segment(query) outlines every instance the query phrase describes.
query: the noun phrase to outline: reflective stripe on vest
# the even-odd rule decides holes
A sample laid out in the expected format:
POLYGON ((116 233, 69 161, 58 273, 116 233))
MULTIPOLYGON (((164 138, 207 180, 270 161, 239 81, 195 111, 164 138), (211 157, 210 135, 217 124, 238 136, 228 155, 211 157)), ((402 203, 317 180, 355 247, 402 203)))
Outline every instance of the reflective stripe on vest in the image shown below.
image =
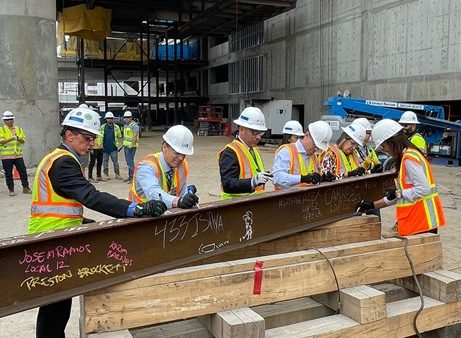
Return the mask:
MULTIPOLYGON (((16 140, 11 141, 6 143, 0 146, 0 156, 22 155, 23 148, 23 144, 16 140)), ((5 139, 9 139, 13 137, 13 135, 9 127, 5 125, 3 125, 0 130, 1 136, 5 139)), ((15 126, 15 132, 17 137, 21 138, 21 139, 26 137, 23 131, 19 126, 15 126)))
POLYGON ((186 159, 181 163, 179 167, 174 169, 174 174, 171 186, 168 190, 166 174, 160 162, 160 152, 148 155, 135 166, 132 183, 130 189, 128 197, 129 200, 141 203, 147 202, 148 200, 142 188, 137 181, 137 170, 140 164, 149 164, 154 168, 156 175, 162 189, 169 194, 179 197, 180 192, 187 181, 188 173, 188 164, 186 159))
MULTIPOLYGON (((132 148, 133 146, 132 140, 133 136, 133 127, 137 124, 133 121, 131 121, 130 124, 129 124, 123 128, 123 145, 127 147, 132 148)), ((137 147, 138 145, 134 146, 137 147)))
POLYGON ((427 153, 426 142, 424 138, 421 134, 417 133, 414 133, 410 138, 410 142, 414 144, 417 147, 425 154, 427 153))
POLYGON ((74 160, 78 162, 77 158, 70 152, 59 148, 44 157, 37 168, 34 180, 32 192, 32 196, 31 215, 29 219, 29 224, 28 233, 32 233, 63 228, 82 224, 83 215, 83 205, 75 200, 62 197, 55 192, 49 178, 49 171, 55 161, 62 156, 71 156, 74 160))
POLYGON ((330 146, 329 145, 329 149, 335 153, 336 163, 336 170, 335 175, 343 174, 356 169, 359 167, 359 160, 357 156, 354 152, 352 154, 348 155, 344 154, 344 152, 335 144, 330 146))
MULTIPOLYGON (((240 170, 239 175, 239 179, 244 179, 254 177, 259 172, 264 172, 264 167, 263 162, 257 147, 252 147, 255 155, 255 160, 250 153, 247 147, 241 142, 237 140, 233 140, 231 143, 227 144, 223 150, 221 150, 220 154, 224 149, 228 148, 232 149, 236 155, 239 165, 240 170)), ((241 196, 245 196, 264 192, 264 184, 256 187, 254 192, 250 193, 225 193, 221 187, 221 199, 228 199, 241 196)))
POLYGON ((437 190, 430 165, 424 157, 416 149, 408 148, 403 155, 399 173, 399 183, 401 189, 409 189, 414 186, 408 183, 405 171, 405 161, 412 161, 421 165, 431 190, 429 194, 424 196, 413 202, 406 201, 402 198, 398 199, 396 206, 398 225, 398 230, 400 235, 410 235, 428 231, 437 227, 445 225, 445 219, 441 203, 438 195, 437 190))
MULTIPOLYGON (((283 149, 287 149, 290 155, 290 163, 289 174, 294 175, 307 175, 314 172, 317 172, 319 165, 317 157, 315 154, 310 155, 305 161, 302 155, 297 148, 296 143, 291 143, 282 145, 276 150, 276 154, 283 149), (308 162, 308 166, 306 168, 306 161, 308 162)), ((309 184, 304 183, 300 183, 296 186, 308 186, 309 184)), ((275 190, 281 190, 280 186, 275 185, 275 190)))

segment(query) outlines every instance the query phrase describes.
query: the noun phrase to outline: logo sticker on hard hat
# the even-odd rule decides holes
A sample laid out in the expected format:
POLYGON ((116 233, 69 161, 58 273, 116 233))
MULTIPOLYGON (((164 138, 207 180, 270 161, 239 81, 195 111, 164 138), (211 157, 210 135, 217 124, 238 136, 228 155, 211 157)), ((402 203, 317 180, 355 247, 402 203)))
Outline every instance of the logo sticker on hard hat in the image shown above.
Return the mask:
POLYGON ((84 116, 85 119, 88 120, 92 120, 93 117, 92 114, 88 113, 87 112, 84 116))

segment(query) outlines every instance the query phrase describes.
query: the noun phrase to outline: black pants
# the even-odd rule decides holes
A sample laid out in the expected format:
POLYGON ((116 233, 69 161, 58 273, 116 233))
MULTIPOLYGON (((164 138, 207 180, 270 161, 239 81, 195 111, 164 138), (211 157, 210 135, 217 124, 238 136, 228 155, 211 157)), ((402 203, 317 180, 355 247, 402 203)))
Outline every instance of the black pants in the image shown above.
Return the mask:
POLYGON ((64 300, 58 302, 40 307, 38 312, 36 332, 36 338, 65 338, 65 329, 68 321, 70 317, 72 302, 72 298, 64 300))
POLYGON ((29 181, 28 183, 27 173, 23 158, 9 159, 2 159, 2 165, 5 173, 5 177, 7 186, 10 191, 14 191, 13 168, 15 166, 19 173, 21 181, 23 188, 29 187, 29 181))
POLYGON ((101 173, 103 157, 103 149, 93 149, 91 154, 90 157, 89 170, 88 174, 89 178, 93 178, 93 169, 96 162, 96 173, 98 178, 102 177, 101 176, 101 173))

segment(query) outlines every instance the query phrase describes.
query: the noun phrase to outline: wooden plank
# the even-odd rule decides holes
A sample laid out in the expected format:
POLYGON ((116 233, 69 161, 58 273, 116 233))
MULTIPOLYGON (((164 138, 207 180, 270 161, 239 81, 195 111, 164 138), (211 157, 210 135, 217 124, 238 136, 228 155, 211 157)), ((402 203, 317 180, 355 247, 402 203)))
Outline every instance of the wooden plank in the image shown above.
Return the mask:
POLYGON ((92 334, 90 334, 86 337, 91 338, 133 338, 133 337, 129 330, 119 330, 121 331, 107 332, 98 333, 92 334))
POLYGON ((303 250, 310 248, 321 248, 380 239, 381 237, 381 225, 377 216, 369 215, 365 216, 357 216, 342 220, 318 227, 314 229, 285 237, 235 250, 189 264, 187 266, 207 264, 225 261, 233 260, 277 254, 303 250))
POLYGON ((378 284, 375 284, 370 286, 386 294, 386 303, 389 303, 394 302, 400 300, 411 298, 417 296, 417 294, 416 293, 401 286, 391 283, 382 283, 378 284))
POLYGON ((309 297, 301 297, 301 298, 253 307, 253 310, 264 318, 266 330, 273 328, 287 325, 327 316, 335 312, 309 297))
MULTIPOLYGON (((416 333, 413 328, 413 319, 420 305, 420 297, 416 297, 387 304, 387 313, 388 317, 377 321, 361 324, 341 314, 313 320, 306 322, 294 324, 287 326, 266 330, 266 338, 299 338, 320 337, 324 338, 343 337, 361 337, 365 338, 374 337, 405 337, 414 335, 416 333)), ((451 325, 461 322, 461 301, 450 303, 444 303, 428 297, 424 297, 425 307, 418 318, 417 324, 419 332, 424 332, 451 325)))
POLYGON ((207 317, 211 318, 207 326, 212 334, 214 338, 238 338, 242 337, 263 338, 265 334, 265 325, 264 318, 249 308, 241 308, 232 310, 219 312, 207 317))
POLYGON ((150 327, 133 330, 130 330, 135 338, 153 338, 151 337, 160 338, 213 338, 206 327, 200 323, 197 318, 185 320, 150 327))
POLYGON ((341 303, 340 308, 340 313, 361 324, 367 323, 373 321, 379 320, 387 316, 386 311, 385 295, 384 293, 365 285, 362 285, 340 290, 341 303))
MULTIPOLYGON (((208 265, 208 273, 193 271, 194 279, 180 273, 181 282, 172 279, 170 283, 160 284, 153 277, 144 279, 143 283, 131 282, 133 287, 125 285, 122 290, 105 290, 84 297, 86 332, 114 330, 125 328, 136 327, 213 313, 239 307, 259 305, 336 290, 336 285, 329 264, 317 253, 310 250, 299 252, 265 257, 261 295, 253 295, 254 260, 242 260, 208 265), (218 274, 210 272, 217 268, 218 274)), ((411 274, 403 250, 402 241, 394 239, 387 239, 322 249, 333 265, 341 288, 368 283, 374 283, 411 274)), ((410 238, 408 247, 417 273, 440 269, 442 265, 442 250, 439 235, 418 235, 410 238)))
MULTIPOLYGON (((455 302, 461 300, 461 275, 451 271, 445 270, 439 270, 418 275, 417 277, 424 295, 441 301, 446 303, 455 302)), ((413 277, 407 277, 394 281, 398 284, 415 292, 419 291, 413 277)))

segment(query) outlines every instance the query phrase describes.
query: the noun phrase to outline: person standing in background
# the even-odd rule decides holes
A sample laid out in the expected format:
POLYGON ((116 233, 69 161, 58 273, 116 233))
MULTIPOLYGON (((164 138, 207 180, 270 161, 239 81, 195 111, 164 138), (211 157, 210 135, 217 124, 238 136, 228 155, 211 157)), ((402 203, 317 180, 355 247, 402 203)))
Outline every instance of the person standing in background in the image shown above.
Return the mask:
POLYGON ((26 139, 25 133, 21 127, 15 125, 14 121, 15 117, 13 113, 9 111, 5 111, 2 118, 4 123, 0 130, 0 153, 2 164, 4 170, 6 182, 9 192, 9 196, 15 196, 13 174, 13 165, 18 170, 23 188, 23 193, 31 194, 32 192, 29 186, 26 169, 23 158, 23 149, 26 139))
POLYGON ((102 164, 103 158, 102 139, 102 135, 98 135, 95 140, 94 145, 90 153, 90 161, 88 169, 88 180, 93 183, 96 183, 104 180, 101 175, 102 164), (96 163, 96 176, 97 174, 96 181, 93 177, 93 169, 95 165, 96 163))
POLYGON ((137 148, 138 148, 139 131, 139 127, 137 123, 133 121, 132 114, 130 111, 125 111, 124 116, 123 139, 124 152, 127 165, 128 169, 128 178, 123 181, 131 184, 133 176, 134 166, 134 160, 137 148))
POLYGON ((121 129, 118 125, 114 123, 114 116, 112 112, 107 112, 105 115, 106 123, 102 125, 100 130, 102 139, 103 151, 103 166, 104 178, 108 180, 110 179, 109 172, 109 156, 114 166, 115 179, 122 180, 120 173, 118 158, 118 149, 122 136, 121 129))

